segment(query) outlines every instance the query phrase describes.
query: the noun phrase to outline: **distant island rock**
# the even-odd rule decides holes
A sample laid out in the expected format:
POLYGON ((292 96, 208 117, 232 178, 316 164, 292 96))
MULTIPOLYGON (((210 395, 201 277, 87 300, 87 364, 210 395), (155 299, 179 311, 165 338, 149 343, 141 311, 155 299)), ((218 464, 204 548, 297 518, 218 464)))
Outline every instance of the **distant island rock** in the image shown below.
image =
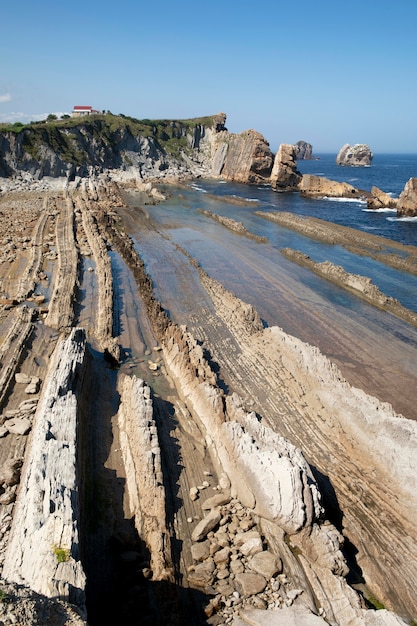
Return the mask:
POLYGON ((313 160, 314 158, 312 151, 312 145, 304 141, 299 141, 294 144, 296 152, 296 156, 297 160, 313 160))
POLYGON ((373 155, 368 145, 364 144, 355 144, 353 147, 346 143, 340 150, 336 158, 336 164, 344 166, 368 166, 372 164, 373 155))

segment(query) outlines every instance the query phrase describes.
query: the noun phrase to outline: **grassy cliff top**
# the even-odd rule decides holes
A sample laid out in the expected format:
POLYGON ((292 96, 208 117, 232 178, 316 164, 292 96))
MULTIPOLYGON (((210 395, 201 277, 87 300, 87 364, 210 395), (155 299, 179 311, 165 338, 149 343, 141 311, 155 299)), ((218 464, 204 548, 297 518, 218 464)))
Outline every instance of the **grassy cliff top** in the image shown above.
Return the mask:
POLYGON ((192 134, 196 126, 214 127, 220 117, 216 115, 182 120, 155 120, 145 119, 141 120, 120 114, 116 116, 108 112, 104 114, 95 114, 87 116, 73 117, 68 116, 64 119, 57 119, 51 114, 47 120, 32 122, 28 124, 17 123, 11 124, 0 124, 0 134, 12 133, 18 135, 23 134, 23 145, 27 154, 36 159, 40 158, 39 149, 41 145, 49 145, 63 160, 79 163, 86 161, 85 149, 76 141, 77 132, 82 129, 82 133, 85 137, 101 141, 110 146, 116 145, 122 135, 130 134, 134 137, 142 136, 153 139, 163 150, 173 155, 179 155, 180 151, 189 151, 186 135, 192 134))
POLYGON ((155 136, 161 131, 170 128, 180 127, 192 129, 198 125, 213 126, 216 115, 196 118, 176 120, 160 119, 161 120, 138 119, 121 114, 115 115, 109 112, 104 114, 96 114, 88 116, 74 117, 69 117, 65 119, 50 119, 39 121, 35 121, 25 124, 18 122, 13 124, 7 123, 0 123, 0 132, 10 132, 17 133, 27 129, 33 130, 42 129, 70 129, 75 127, 91 125, 100 120, 106 128, 111 132, 129 129, 133 135, 155 136))

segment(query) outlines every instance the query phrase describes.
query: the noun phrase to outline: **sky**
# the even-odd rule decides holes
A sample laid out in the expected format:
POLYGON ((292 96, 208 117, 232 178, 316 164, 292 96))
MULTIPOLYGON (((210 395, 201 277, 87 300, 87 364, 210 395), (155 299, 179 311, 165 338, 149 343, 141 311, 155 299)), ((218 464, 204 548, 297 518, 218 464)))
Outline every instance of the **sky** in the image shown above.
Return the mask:
POLYGON ((228 131, 236 133, 252 128, 263 134, 275 152, 281 143, 310 142, 315 153, 336 152, 345 144, 367 143, 374 153, 417 153, 417 0, 348 0, 312 0, 248 2, 244 0, 213 0, 209 3, 187 1, 99 0, 3 0, 0 10, 0 121, 29 121, 71 112, 74 105, 86 105, 143 119, 182 119, 226 112, 228 131))

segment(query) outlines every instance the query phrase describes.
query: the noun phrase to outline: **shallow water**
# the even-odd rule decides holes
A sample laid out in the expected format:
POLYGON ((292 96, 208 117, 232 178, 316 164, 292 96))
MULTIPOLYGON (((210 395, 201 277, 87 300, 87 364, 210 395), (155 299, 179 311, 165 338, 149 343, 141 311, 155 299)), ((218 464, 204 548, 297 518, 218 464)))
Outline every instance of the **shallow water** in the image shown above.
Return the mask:
MULTIPOLYGON (((316 260, 329 259, 351 271, 381 277, 382 290, 414 306, 417 301, 417 279, 392 270, 376 262, 351 254, 339 247, 319 244, 253 215, 260 205, 236 206, 193 188, 188 188, 171 188, 172 197, 166 202, 146 208, 146 226, 141 209, 132 206, 129 210, 129 229, 154 283, 156 294, 175 322, 187 324, 190 329, 202 327, 211 304, 200 284, 197 271, 177 246, 182 248, 201 265, 203 269, 241 299, 254 305, 267 326, 277 325, 286 332, 318 347, 341 367, 343 375, 352 383, 393 404, 396 410, 417 418, 414 400, 417 377, 417 330, 391 315, 374 308, 353 295, 284 258, 278 249, 287 246, 302 250, 316 260), (237 234, 198 212, 198 207, 242 221, 248 230, 269 238, 269 243, 263 244, 237 234)), ((216 187, 230 192, 236 190, 236 186, 210 180, 210 194, 216 187)), ((247 198, 253 189, 242 185, 247 198)), ((198 187, 204 190, 205 181, 198 181, 198 187)))

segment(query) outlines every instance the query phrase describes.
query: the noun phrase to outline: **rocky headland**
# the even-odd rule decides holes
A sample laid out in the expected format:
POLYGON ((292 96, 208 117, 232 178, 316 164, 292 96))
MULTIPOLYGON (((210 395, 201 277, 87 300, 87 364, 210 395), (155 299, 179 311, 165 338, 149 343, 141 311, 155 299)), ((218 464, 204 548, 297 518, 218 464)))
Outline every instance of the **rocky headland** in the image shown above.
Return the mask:
MULTIPOLYGON (((211 304, 198 339, 184 326, 176 325, 156 297, 153 282, 123 220, 123 184, 147 195, 151 203, 162 198, 154 182, 209 174, 243 182, 273 181, 278 190, 287 176, 292 190, 300 190, 293 146, 282 148, 277 164, 264 138, 253 130, 235 136, 226 131, 224 114, 191 122, 145 125, 146 137, 127 120, 112 135, 92 121, 93 141, 87 141, 84 125, 60 129, 67 150, 86 144, 88 159, 63 154, 63 143, 51 142, 45 151, 34 134, 3 138, 1 195, 2 231, 0 325, 1 427, 0 561, 2 570, 0 617, 5 623, 90 624, 134 623, 139 613, 144 624, 331 624, 335 626, 399 626, 416 616, 416 424, 393 411, 390 406, 352 386, 320 351, 274 327, 266 329, 255 307, 238 299, 189 259, 211 304), (122 313, 129 303, 126 282, 120 287, 120 272, 127 274, 140 334, 122 313), (355 569, 346 542, 353 546, 366 583, 351 584, 355 569), (228 390, 218 375, 223 366, 240 391, 228 390), (391 610, 375 610, 376 596, 391 610)), ((380 241, 313 223, 310 232, 347 245, 415 266, 417 255, 385 250, 380 241)), ((212 213, 209 217, 247 238, 253 236, 237 222, 212 213)))

